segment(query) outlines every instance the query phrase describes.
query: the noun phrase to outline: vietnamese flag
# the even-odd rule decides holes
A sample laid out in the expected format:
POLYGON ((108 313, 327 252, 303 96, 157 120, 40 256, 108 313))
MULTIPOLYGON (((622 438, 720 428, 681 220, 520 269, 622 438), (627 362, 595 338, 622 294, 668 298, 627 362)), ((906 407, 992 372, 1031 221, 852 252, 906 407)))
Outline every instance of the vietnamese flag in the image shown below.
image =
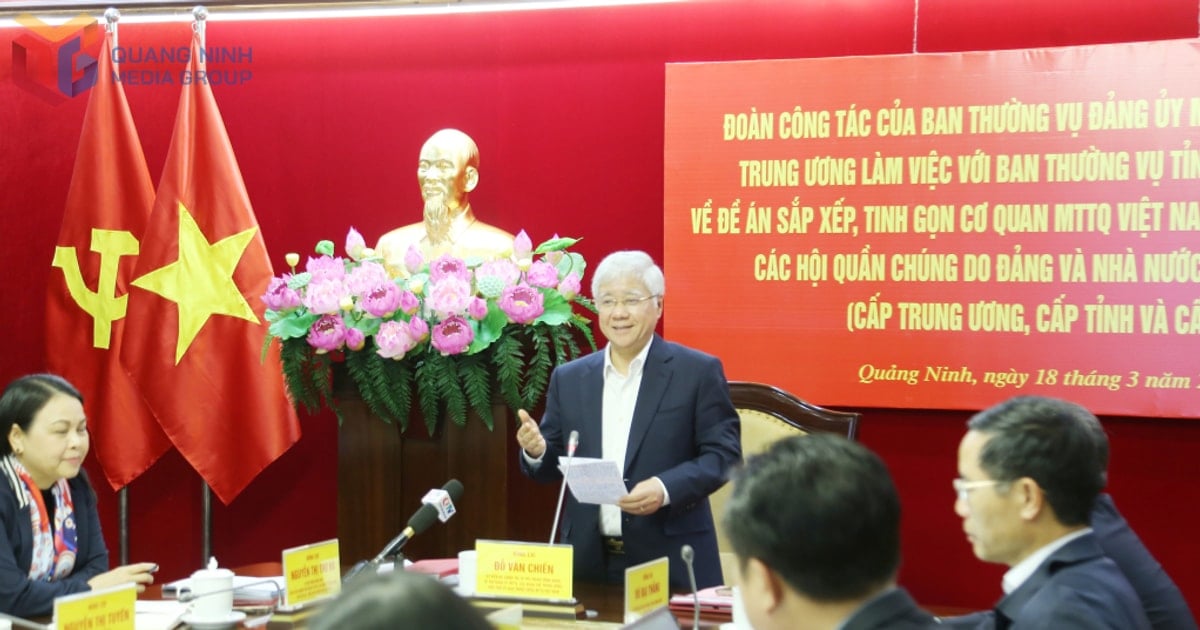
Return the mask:
POLYGON ((97 77, 89 97, 62 224, 52 264, 61 271, 52 273, 49 285, 46 316, 47 364, 50 370, 71 381, 84 396, 95 454, 112 489, 121 489, 150 467, 171 445, 133 382, 118 363, 125 328, 128 292, 143 232, 153 204, 154 190, 123 88, 112 81, 111 34, 102 45, 97 77))
MULTIPOLYGON (((129 306, 129 327, 121 357, 122 364, 133 377, 170 440, 224 503, 229 504, 258 474, 300 438, 299 422, 285 392, 277 344, 261 359, 267 325, 263 318, 265 307, 260 298, 273 275, 267 251, 212 91, 206 83, 185 82, 162 176, 136 268, 129 306)), ((193 36, 187 77, 201 77, 205 69, 198 38, 193 36)))

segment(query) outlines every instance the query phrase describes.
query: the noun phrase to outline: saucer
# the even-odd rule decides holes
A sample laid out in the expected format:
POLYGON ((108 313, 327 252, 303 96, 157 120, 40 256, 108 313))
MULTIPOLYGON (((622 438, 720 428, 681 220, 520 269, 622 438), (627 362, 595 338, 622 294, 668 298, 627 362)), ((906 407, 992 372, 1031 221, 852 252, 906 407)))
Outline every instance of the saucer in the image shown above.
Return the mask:
POLYGON ((187 627, 199 630, 222 630, 233 627, 246 618, 246 613, 241 611, 232 611, 229 615, 222 619, 211 619, 213 618, 201 619, 196 617, 191 613, 184 614, 181 620, 187 627))

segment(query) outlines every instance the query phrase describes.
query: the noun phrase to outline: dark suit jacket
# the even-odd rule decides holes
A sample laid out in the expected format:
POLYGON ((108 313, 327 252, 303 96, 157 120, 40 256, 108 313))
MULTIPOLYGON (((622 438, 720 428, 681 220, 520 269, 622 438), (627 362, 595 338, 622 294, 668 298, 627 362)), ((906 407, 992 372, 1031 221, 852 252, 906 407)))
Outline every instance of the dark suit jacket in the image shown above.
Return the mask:
POLYGON ((1093 534, 1087 534, 1070 542, 1047 558, 1023 584, 1000 600, 996 607, 994 627, 1001 630, 1043 629, 1047 630, 1078 629, 1149 630, 1150 626, 1136 593, 1115 563, 1104 555, 1093 534))
POLYGON ((934 617, 920 608, 903 588, 893 588, 867 602, 864 606, 843 622, 840 630, 921 630, 939 628, 938 624, 934 617))
POLYGON ((94 493, 81 470, 80 475, 69 481, 77 530, 77 555, 72 573, 64 579, 50 582, 30 580, 29 573, 32 557, 33 535, 28 506, 18 509, 18 499, 5 479, 0 475, 0 612, 21 617, 45 616, 52 612, 54 598, 61 596, 90 590, 87 580, 108 570, 108 552, 102 536, 94 493))
MULTIPOLYGON (((622 513, 622 534, 629 566, 664 556, 670 558, 670 581, 673 588, 688 589, 690 584, 679 552, 683 543, 693 546, 698 588, 723 584, 713 519, 708 496, 726 481, 728 470, 741 461, 740 422, 730 400, 728 386, 719 359, 665 340, 655 335, 648 353, 632 421, 623 472, 629 487, 657 475, 669 493, 670 504, 651 515, 639 516, 622 513)), ((532 467, 521 457, 522 469, 533 478, 545 482, 560 481, 559 456, 565 453, 564 436, 576 429, 579 433, 577 456, 599 458, 602 454, 602 408, 604 352, 597 352, 558 367, 552 374, 540 428, 548 446, 540 466, 532 467)), ((600 535, 598 506, 579 504, 567 493, 561 540, 574 546, 576 575, 582 579, 603 580, 604 560, 600 535)))
MULTIPOLYGON (((1179 589, 1128 525, 1124 518, 1116 509, 1111 496, 1102 493, 1095 502, 1090 517, 1096 540, 1103 553, 1117 565, 1139 597, 1143 608, 1154 630, 1196 630, 1197 625, 1179 589)), ((944 625, 959 628, 994 627, 993 613, 989 611, 943 620, 944 625)))
POLYGON ((1102 493, 1096 501, 1091 514, 1091 524, 1103 552, 1117 564, 1137 593, 1153 628, 1157 630, 1197 630, 1197 624, 1180 590, 1130 527, 1124 518, 1117 510, 1110 495, 1102 493))

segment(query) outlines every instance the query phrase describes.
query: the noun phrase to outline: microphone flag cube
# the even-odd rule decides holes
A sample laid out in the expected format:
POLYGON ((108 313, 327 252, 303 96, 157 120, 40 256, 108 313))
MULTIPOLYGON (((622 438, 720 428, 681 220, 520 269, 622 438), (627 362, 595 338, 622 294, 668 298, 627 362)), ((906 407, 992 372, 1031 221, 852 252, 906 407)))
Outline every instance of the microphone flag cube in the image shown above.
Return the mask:
POLYGON ((452 499, 447 491, 442 489, 434 489, 427 492, 422 499, 422 503, 434 507, 437 511, 439 520, 443 523, 447 521, 454 515, 456 510, 452 499))

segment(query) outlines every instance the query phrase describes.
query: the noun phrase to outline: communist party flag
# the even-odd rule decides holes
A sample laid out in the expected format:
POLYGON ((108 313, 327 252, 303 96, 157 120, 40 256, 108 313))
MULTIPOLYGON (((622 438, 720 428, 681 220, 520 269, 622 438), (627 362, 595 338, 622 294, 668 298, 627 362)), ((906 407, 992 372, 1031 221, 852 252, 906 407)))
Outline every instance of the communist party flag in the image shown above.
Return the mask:
POLYGON ((120 361, 137 383, 169 439, 224 503, 229 504, 258 474, 300 438, 299 422, 285 392, 277 345, 260 360, 267 327, 261 298, 272 276, 267 251, 210 85, 202 82, 205 66, 195 34, 184 84, 171 143, 138 260, 129 301, 129 326, 120 361))
POLYGON ((127 295, 143 231, 153 205, 154 189, 122 86, 114 84, 110 52, 113 37, 109 34, 102 45, 96 80, 89 97, 63 219, 52 264, 62 272, 52 272, 47 299, 47 362, 49 369, 72 382, 84 396, 94 439, 93 447, 107 480, 114 490, 125 486, 152 465, 171 445, 134 383, 118 363, 126 326, 127 295))

